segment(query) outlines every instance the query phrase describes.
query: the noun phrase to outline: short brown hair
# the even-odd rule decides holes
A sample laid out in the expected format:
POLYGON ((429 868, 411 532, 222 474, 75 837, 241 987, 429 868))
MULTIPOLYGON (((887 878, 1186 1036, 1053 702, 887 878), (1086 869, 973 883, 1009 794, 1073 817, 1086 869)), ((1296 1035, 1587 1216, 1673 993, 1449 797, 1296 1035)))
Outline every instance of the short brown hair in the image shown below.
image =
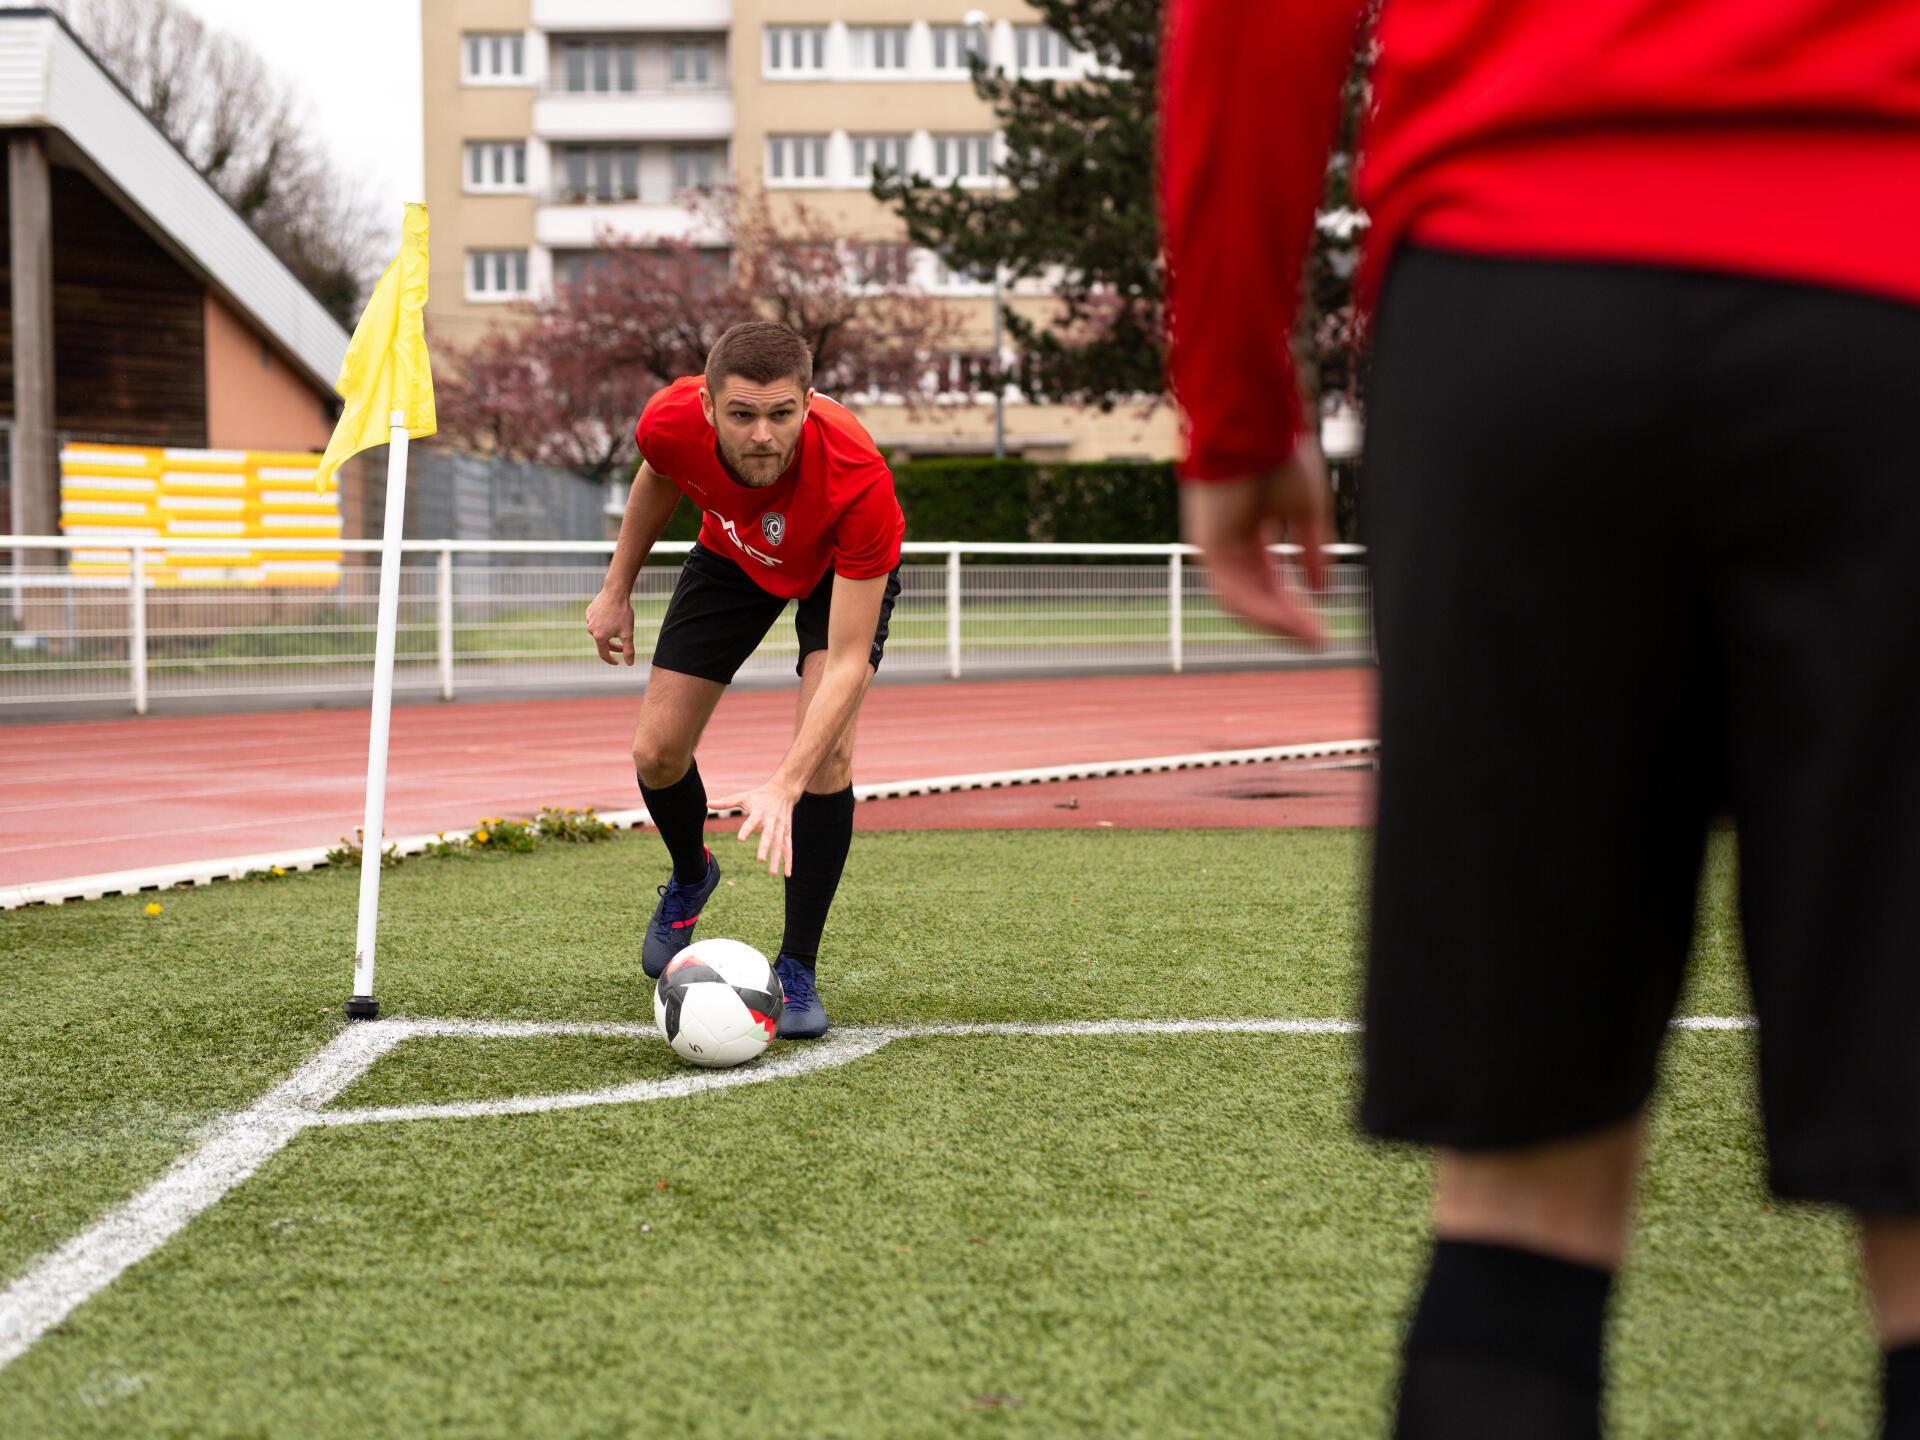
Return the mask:
POLYGON ((770 384, 793 377, 804 395, 811 385, 812 357, 808 345, 793 329, 776 321, 750 321, 735 325, 725 332, 708 355, 704 376, 708 392, 717 400, 726 379, 736 376, 752 384, 770 384))

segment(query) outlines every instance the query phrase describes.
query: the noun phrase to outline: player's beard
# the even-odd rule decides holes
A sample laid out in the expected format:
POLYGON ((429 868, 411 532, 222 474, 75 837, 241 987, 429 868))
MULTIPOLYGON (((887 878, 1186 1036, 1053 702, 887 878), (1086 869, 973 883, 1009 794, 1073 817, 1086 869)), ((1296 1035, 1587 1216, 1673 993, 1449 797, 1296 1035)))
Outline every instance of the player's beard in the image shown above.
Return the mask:
POLYGON ((793 451, 744 452, 723 443, 720 447, 723 458, 738 479, 750 488, 758 489, 771 487, 784 475, 793 457, 793 451))

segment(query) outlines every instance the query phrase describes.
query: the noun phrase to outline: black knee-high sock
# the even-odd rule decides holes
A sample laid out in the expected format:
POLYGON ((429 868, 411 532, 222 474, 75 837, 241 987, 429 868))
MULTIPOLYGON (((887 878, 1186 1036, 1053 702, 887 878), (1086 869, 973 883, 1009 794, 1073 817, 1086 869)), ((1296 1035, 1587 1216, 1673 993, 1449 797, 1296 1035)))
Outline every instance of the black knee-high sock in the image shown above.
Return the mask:
POLYGON ((1887 1352, 1884 1358, 1882 1440, 1920 1440, 1920 1344, 1910 1344, 1887 1352))
POLYGON ((675 878, 683 885, 697 885, 705 878, 707 867, 707 851, 704 840, 704 827, 708 806, 707 794, 696 762, 690 761, 686 774, 678 781, 662 789, 654 789, 641 780, 640 789, 650 818, 658 830, 672 857, 675 878))
POLYGON ((1604 1315, 1612 1277, 1608 1271, 1504 1246, 1442 1240, 1436 1245, 1419 1304, 1407 1336, 1395 1437, 1401 1440, 1598 1440, 1604 1315))
POLYGON ((816 962, 821 935, 850 849, 855 802, 851 785, 831 794, 805 793, 794 808, 792 826, 793 872, 785 884, 785 931, 780 952, 813 970, 816 962))

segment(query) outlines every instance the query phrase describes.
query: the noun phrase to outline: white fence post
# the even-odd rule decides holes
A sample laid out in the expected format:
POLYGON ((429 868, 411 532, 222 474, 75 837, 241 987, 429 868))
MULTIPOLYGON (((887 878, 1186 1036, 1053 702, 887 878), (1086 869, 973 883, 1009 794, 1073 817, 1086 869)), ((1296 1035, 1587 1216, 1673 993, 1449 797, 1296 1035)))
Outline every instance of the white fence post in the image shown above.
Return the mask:
POLYGON ((441 700, 450 701, 454 698, 452 574, 452 554, 450 546, 444 546, 438 551, 437 562, 438 657, 441 700))
POLYGON ((145 715, 148 710, 146 571, 144 548, 136 544, 131 547, 129 574, 129 660, 132 707, 135 715, 145 715))
POLYGON ((1176 549, 1169 554, 1168 594, 1169 610, 1169 657, 1173 673, 1182 673, 1184 663, 1183 578, 1182 554, 1176 549))
POLYGON ((958 679, 961 674, 961 554, 957 546, 948 551, 947 560, 946 591, 947 653, 949 678, 958 679))

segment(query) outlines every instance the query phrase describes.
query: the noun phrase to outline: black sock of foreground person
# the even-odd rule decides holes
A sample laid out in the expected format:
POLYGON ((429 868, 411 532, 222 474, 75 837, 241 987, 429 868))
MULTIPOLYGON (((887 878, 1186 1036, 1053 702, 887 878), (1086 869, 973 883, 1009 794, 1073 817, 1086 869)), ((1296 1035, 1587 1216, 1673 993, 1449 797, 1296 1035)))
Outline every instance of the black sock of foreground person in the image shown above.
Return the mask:
POLYGON ((1920 1342, 1889 1350, 1884 1357, 1882 1440, 1920 1440, 1920 1342))
POLYGON ((697 885, 704 879, 707 869, 707 850, 704 840, 704 827, 708 806, 708 798, 696 761, 690 761, 686 774, 679 780, 661 789, 654 789, 640 779, 640 790, 650 818, 670 852, 675 878, 683 885, 697 885))
POLYGON ((855 803, 851 786, 829 794, 805 793, 794 808, 792 823, 793 873, 785 882, 785 929, 780 953, 798 961, 811 970, 815 965, 822 933, 850 849, 855 803))
POLYGON ((1424 1288, 1406 1339, 1394 1440, 1598 1440, 1604 1317, 1612 1276, 1608 1271, 1500 1245, 1441 1240, 1434 1249, 1424 1288))

